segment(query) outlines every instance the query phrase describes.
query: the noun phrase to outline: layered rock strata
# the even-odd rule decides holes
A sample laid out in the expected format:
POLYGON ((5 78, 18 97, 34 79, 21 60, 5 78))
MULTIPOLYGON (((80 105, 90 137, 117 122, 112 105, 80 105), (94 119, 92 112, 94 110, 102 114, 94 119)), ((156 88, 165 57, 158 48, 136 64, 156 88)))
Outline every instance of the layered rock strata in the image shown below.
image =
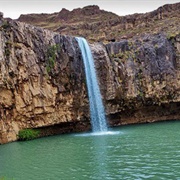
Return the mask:
POLYGON ((180 117, 180 46, 180 36, 172 37, 168 39, 162 34, 158 34, 156 35, 148 35, 140 37, 131 41, 125 40, 118 42, 107 44, 106 46, 102 44, 93 44, 92 48, 95 59, 98 74, 100 81, 101 90, 103 94, 106 111, 110 124, 116 125, 133 123, 150 122, 162 120, 179 119, 180 117))
MULTIPOLYGON (((89 107, 85 81, 84 68, 79 47, 74 37, 63 36, 53 32, 15 21, 4 21, 2 18, 0 30, 0 144, 17 140, 17 135, 19 130, 29 128, 38 128, 41 132, 41 136, 76 131, 82 131, 90 129, 89 107)), ((109 124, 113 126, 124 124, 149 122, 163 120, 180 119, 180 35, 174 36, 168 38, 161 33, 156 35, 146 35, 130 41, 126 40, 105 45, 98 43, 91 44, 91 47, 95 61, 97 73, 109 124)))
POLYGON ((35 128, 63 123, 82 121, 86 121, 88 116, 88 104, 83 67, 79 49, 75 38, 66 36, 61 36, 52 32, 38 28, 22 23, 13 21, 9 22, 5 22, 1 27, 0 36, 0 143, 3 143, 16 140, 19 129, 30 128, 35 128))
POLYGON ((45 28, 58 32, 62 34, 66 34, 76 36, 82 36, 92 42, 102 41, 106 42, 111 41, 118 41, 122 39, 127 39, 147 33, 160 33, 164 32, 168 34, 177 34, 180 30, 180 25, 179 21, 180 17, 180 3, 173 4, 166 4, 151 12, 140 14, 137 13, 135 14, 123 16, 119 16, 113 13, 102 10, 97 6, 87 6, 83 8, 78 8, 71 11, 64 9, 57 13, 49 14, 33 14, 21 15, 18 20, 24 22, 37 26, 45 28))

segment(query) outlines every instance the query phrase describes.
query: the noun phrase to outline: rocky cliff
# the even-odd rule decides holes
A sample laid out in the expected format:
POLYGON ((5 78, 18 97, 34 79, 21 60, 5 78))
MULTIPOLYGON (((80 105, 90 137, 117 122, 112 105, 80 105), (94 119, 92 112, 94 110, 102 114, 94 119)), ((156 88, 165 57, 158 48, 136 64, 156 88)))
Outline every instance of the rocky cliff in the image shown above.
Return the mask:
MULTIPOLYGON (((5 21, 1 18, 0 37, 0 140, 0 144, 17 140, 17 135, 19 130, 27 128, 39 128, 42 136, 74 131, 82 131, 90 128, 87 92, 86 89, 83 63, 78 45, 74 37, 64 36, 53 32, 15 21, 5 21)), ((97 43, 91 44, 91 47, 95 61, 99 81, 108 119, 110 125, 115 125, 171 119, 180 119, 180 35, 168 37, 162 34, 147 35, 132 39, 131 41, 125 40, 108 44, 97 43)))
POLYGON ((109 120, 109 124, 116 125, 133 123, 150 122, 163 120, 178 119, 180 118, 180 34, 167 40, 167 37, 162 34, 155 35, 146 35, 130 41, 125 40, 118 42, 111 43, 106 45, 100 44, 93 44, 92 48, 95 60, 102 93, 104 98, 104 103, 106 108, 106 112, 109 120))
POLYGON ((64 123, 65 128, 67 122, 73 122, 74 124, 78 121, 86 121, 88 116, 88 102, 82 61, 80 57, 80 52, 75 38, 66 36, 61 36, 52 32, 38 28, 22 23, 13 21, 2 23, 0 33, 0 114, 0 143, 3 143, 16 140, 18 131, 25 128, 34 128, 64 123))
POLYGON ((87 6, 83 8, 78 8, 71 11, 63 9, 59 12, 51 14, 35 14, 21 15, 18 19, 19 21, 28 23, 58 32, 62 34, 66 34, 76 36, 83 36, 91 42, 102 41, 106 43, 112 41, 118 41, 122 39, 127 39, 147 33, 161 33, 163 32, 169 35, 178 33, 180 30, 180 25, 179 21, 180 17, 180 2, 175 4, 167 4, 151 12, 140 14, 137 13, 135 14, 124 16, 119 16, 110 12, 102 10, 97 6, 87 6))

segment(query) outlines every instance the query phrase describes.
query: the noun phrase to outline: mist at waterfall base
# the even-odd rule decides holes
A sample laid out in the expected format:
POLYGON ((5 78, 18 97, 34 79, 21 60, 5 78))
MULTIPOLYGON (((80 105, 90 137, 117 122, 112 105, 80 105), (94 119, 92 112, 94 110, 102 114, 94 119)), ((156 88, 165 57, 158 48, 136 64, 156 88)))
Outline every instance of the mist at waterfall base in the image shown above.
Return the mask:
POLYGON ((90 115, 92 128, 93 132, 97 134, 97 135, 104 134, 108 134, 107 129, 107 125, 106 121, 104 108, 100 91, 97 78, 96 76, 96 72, 93 57, 90 48, 85 38, 77 37, 76 39, 78 42, 81 52, 83 60, 85 71, 87 88, 88 90, 88 94, 90 109, 90 115))

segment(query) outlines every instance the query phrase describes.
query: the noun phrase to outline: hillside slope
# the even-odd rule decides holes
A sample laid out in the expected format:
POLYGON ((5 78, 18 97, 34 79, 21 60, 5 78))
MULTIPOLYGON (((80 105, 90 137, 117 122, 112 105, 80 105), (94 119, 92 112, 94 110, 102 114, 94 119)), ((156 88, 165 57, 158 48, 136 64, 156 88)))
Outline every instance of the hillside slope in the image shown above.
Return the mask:
POLYGON ((21 15, 18 19, 18 21, 25 22, 33 25, 38 26, 58 32, 63 35, 66 34, 76 36, 82 36, 86 38, 91 42, 98 41, 102 41, 106 42, 111 41, 118 41, 121 39, 127 39, 147 33, 156 33, 163 32, 168 35, 177 34, 180 32, 180 21, 179 23, 180 15, 180 2, 175 4, 171 4, 165 5, 151 12, 143 14, 136 14, 124 16, 119 16, 110 12, 102 10, 97 6, 89 6, 82 8, 75 9, 71 11, 63 8, 59 13, 47 14, 35 14, 21 15))

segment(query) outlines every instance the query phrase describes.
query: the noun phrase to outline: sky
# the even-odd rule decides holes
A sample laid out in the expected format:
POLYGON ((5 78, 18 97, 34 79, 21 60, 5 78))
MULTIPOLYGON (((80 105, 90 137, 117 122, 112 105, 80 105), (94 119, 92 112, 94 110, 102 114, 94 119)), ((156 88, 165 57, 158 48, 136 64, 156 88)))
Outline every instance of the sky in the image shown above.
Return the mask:
POLYGON ((0 11, 4 13, 4 17, 9 17, 13 19, 17 19, 20 15, 20 14, 39 13, 49 13, 58 12, 63 8, 67 8, 65 9, 71 10, 75 8, 81 8, 88 5, 97 5, 102 9, 113 12, 119 15, 126 15, 136 13, 143 13, 152 11, 165 4, 170 4, 180 2, 177 0, 0 0, 0 11))

